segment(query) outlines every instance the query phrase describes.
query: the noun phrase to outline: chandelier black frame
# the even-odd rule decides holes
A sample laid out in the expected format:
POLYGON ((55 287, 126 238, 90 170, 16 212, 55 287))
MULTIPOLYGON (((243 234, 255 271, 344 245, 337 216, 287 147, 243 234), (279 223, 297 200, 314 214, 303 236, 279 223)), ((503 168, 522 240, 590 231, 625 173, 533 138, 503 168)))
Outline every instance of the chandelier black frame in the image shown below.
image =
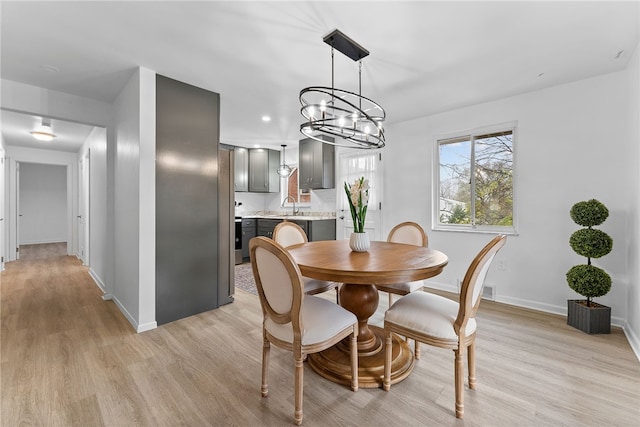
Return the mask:
POLYGON ((368 51, 336 29, 323 37, 323 41, 331 46, 331 87, 319 86, 308 87, 300 90, 299 99, 302 106, 300 111, 306 121, 300 125, 300 130, 303 135, 319 141, 336 145, 366 149, 377 149, 385 146, 384 130, 382 124, 386 117, 384 109, 377 103, 372 100, 361 95, 362 58, 370 55, 368 51), (334 88, 334 48, 353 60, 359 62, 359 93, 334 88), (322 136, 330 136, 338 138, 332 141, 322 136))

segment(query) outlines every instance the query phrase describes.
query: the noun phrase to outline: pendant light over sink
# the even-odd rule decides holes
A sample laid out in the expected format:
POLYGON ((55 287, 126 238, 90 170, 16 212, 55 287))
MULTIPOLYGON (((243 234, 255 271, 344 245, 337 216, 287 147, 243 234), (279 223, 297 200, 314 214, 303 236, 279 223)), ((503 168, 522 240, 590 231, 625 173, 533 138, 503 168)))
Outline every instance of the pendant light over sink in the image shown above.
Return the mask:
POLYGON ((282 162, 279 166, 277 170, 277 174, 282 178, 287 178, 291 175, 292 171, 291 167, 288 166, 285 161, 286 159, 285 154, 285 150, 286 144, 282 144, 282 162))
POLYGON ((382 124, 386 117, 386 113, 380 105, 361 94, 362 59, 369 55, 368 51, 336 29, 325 36, 322 40, 331 46, 331 87, 315 86, 302 89, 299 95, 299 99, 302 106, 300 111, 306 121, 300 125, 300 132, 310 138, 327 143, 354 148, 373 149, 381 148, 385 146, 384 130, 382 124), (358 93, 340 89, 334 87, 334 48, 353 60, 358 61, 359 69, 358 77, 359 89, 358 93), (330 142, 322 136, 330 136, 335 138, 335 142, 330 142))

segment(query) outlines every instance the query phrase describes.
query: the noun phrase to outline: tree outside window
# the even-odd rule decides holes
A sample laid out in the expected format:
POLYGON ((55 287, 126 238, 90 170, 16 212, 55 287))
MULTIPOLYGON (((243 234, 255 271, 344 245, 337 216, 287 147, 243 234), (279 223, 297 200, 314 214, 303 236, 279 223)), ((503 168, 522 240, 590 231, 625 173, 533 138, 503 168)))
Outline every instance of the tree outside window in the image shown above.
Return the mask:
POLYGON ((437 211, 436 229, 489 231, 504 232, 515 232, 514 213, 513 152, 515 126, 510 126, 497 130, 467 133, 438 140, 438 194, 436 207, 437 211))

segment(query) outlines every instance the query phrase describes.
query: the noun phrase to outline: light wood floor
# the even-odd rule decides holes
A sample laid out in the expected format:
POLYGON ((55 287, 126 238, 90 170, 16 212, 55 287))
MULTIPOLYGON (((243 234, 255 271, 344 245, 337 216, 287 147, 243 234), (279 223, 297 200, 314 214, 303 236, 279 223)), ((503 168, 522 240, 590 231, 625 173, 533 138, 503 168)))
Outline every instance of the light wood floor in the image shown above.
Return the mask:
POLYGON ((36 244, 20 245, 20 260, 27 261, 31 261, 39 259, 52 258, 57 257, 66 256, 67 252, 67 242, 58 242, 56 243, 36 244))
MULTIPOLYGON (((77 258, 65 257, 7 262, 6 271, 0 274, 1 320, 0 362, 1 426, 78 426, 289 426, 293 418, 293 361, 290 353, 272 348, 269 398, 260 397, 261 313, 257 297, 238 289, 235 303, 137 335, 113 303, 101 300, 101 293, 77 258)), ((637 426, 640 420, 640 367, 621 331, 615 327, 610 335, 589 336, 566 325, 563 318, 484 301, 480 308, 477 347, 477 390, 465 392, 465 420, 457 420, 454 415, 453 352, 422 346, 423 356, 410 376, 387 392, 380 389, 361 389, 354 393, 346 387, 331 383, 305 368, 304 426, 637 426)), ((384 294, 373 323, 381 324, 386 298, 384 294)))

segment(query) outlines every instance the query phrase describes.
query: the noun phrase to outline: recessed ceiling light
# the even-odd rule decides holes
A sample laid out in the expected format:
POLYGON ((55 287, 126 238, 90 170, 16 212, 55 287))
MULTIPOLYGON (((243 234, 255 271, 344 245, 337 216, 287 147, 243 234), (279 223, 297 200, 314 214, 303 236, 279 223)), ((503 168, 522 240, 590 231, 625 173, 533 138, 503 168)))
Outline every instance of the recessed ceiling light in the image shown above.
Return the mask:
POLYGON ((265 122, 269 122, 271 121, 271 117, 266 115, 262 116, 262 121, 265 122))
POLYGON ((44 64, 46 65, 41 65, 41 68, 47 72, 56 73, 60 71, 59 68, 52 65, 44 64))

